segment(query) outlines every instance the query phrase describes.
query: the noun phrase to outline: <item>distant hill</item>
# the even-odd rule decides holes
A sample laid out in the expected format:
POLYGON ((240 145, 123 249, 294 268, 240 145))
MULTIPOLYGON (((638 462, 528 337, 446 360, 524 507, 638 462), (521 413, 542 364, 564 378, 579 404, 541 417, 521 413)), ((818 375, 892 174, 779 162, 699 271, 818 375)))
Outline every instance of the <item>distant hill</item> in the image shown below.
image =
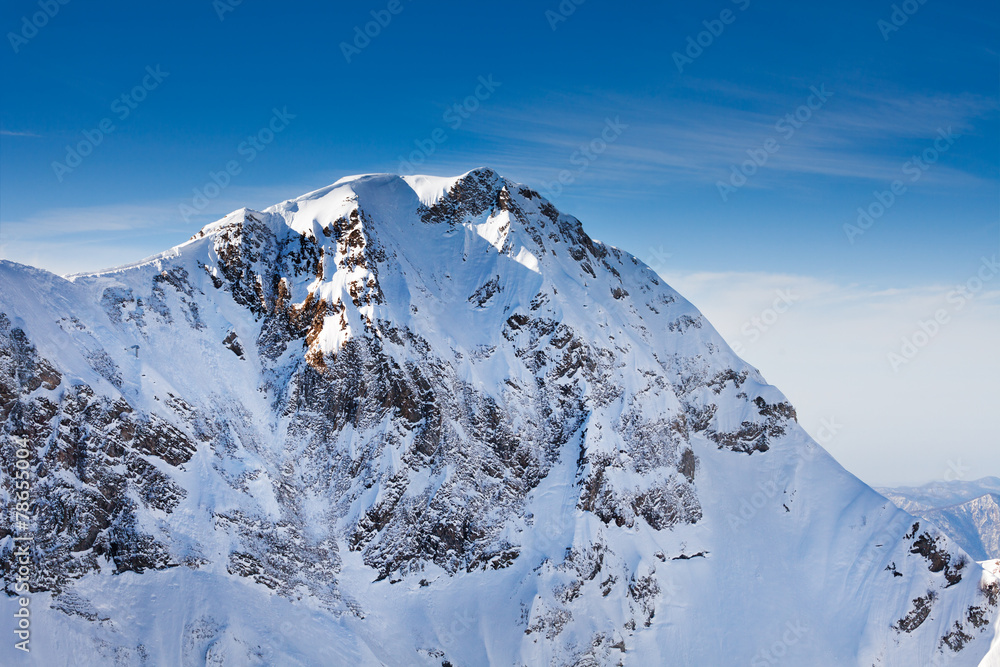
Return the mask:
POLYGON ((988 477, 973 481, 938 482, 919 487, 893 488, 882 488, 876 489, 895 503, 900 508, 933 523, 978 560, 1000 559, 1000 477, 988 477))

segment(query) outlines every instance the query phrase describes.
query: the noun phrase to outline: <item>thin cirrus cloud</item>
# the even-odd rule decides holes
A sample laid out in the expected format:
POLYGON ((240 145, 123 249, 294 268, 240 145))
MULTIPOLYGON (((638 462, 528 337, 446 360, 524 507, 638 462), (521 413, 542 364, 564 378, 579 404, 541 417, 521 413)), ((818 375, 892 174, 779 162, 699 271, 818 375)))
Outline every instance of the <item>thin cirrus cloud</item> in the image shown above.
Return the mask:
MULTIPOLYGON (((682 194, 692 188, 714 195, 716 183, 729 177, 730 168, 746 159, 746 150, 760 148, 768 138, 776 138, 782 147, 745 186, 750 189, 792 190, 863 180, 885 183, 899 177, 903 162, 934 140, 938 128, 952 128, 955 133, 975 135, 983 120, 996 116, 998 102, 975 95, 928 95, 840 90, 833 83, 825 88, 833 95, 789 140, 777 132, 774 123, 806 100, 814 83, 789 81, 782 93, 746 90, 725 82, 695 81, 668 102, 651 95, 645 98, 587 91, 585 95, 551 94, 544 99, 515 106, 483 105, 427 162, 415 166, 415 171, 453 175, 481 165, 493 166, 503 174, 537 188, 563 205, 545 186, 556 182, 562 169, 574 172, 573 198, 583 200, 640 203, 654 195, 682 194), (600 136, 608 118, 617 119, 627 127, 596 160, 580 170, 572 158, 581 146, 600 136)), ((177 207, 190 193, 180 193, 177 201, 141 201, 127 205, 39 210, 23 220, 0 220, 0 250, 6 257, 63 273, 96 269, 94 255, 81 257, 76 249, 83 243, 100 250, 111 264, 134 260, 180 242, 204 224, 242 206, 261 208, 335 181, 337 174, 318 174, 301 186, 256 188, 232 186, 193 219, 184 221, 177 207)), ((988 176, 948 156, 922 178, 921 189, 976 187, 988 176)), ((351 171, 400 171, 402 166, 392 160, 378 165, 352 165, 351 171)), ((694 220, 699 212, 692 208, 682 214, 694 220)), ((22 134, 4 129, 5 135, 22 134)))
MULTIPOLYGON (((934 285, 875 288, 789 274, 700 272, 664 274, 665 280, 695 304, 737 352, 787 395, 796 408, 801 425, 813 435, 824 433, 823 425, 836 424, 834 436, 822 443, 843 465, 874 485, 918 484, 959 474, 968 479, 1000 474, 1000 460, 996 456, 1000 391, 994 379, 1000 374, 1000 349, 982 343, 995 337, 1000 320, 1000 275, 995 275, 961 303, 953 296, 958 285, 934 285), (893 368, 889 354, 901 354, 904 339, 923 343, 909 359, 893 368), (943 310, 947 321, 935 329, 931 322, 943 310), (925 342, 918 332, 925 328, 934 332, 925 342)), ((969 255, 968 278, 976 277, 984 258, 969 255)))
POLYGON ((203 210, 185 220, 179 204, 191 204, 189 199, 151 201, 126 204, 45 209, 21 219, 0 221, 0 257, 65 275, 99 270, 139 260, 166 250, 185 241, 205 225, 243 207, 259 210, 327 184, 325 180, 318 180, 308 184, 258 188, 235 186, 226 189, 220 197, 210 201, 203 210))
MULTIPOLYGON (((749 187, 776 187, 787 174, 884 181, 898 178, 902 164, 925 144, 931 145, 940 129, 952 129, 957 135, 976 131, 977 122, 996 114, 997 101, 975 95, 891 95, 827 89, 832 95, 791 138, 776 129, 776 123, 808 100, 810 85, 789 95, 754 95, 751 109, 728 107, 697 99, 670 102, 595 94, 576 100, 566 95, 532 107, 485 110, 468 125, 482 142, 467 152, 483 162, 484 151, 497 162, 532 178, 551 181, 563 169, 571 169, 570 156, 582 146, 599 137, 606 118, 618 118, 629 127, 607 152, 589 166, 585 179, 618 185, 657 182, 713 184, 728 177, 730 167, 747 159, 746 150, 760 148, 767 139, 773 138, 782 146, 749 187), (547 104, 559 110, 547 114, 547 104)), ((941 186, 976 185, 984 176, 941 163, 923 181, 941 186)), ((447 153, 453 161, 463 161, 462 149, 447 153)), ((719 95, 730 96, 738 93, 724 87, 719 95)))
POLYGON ((0 257, 45 269, 61 275, 108 267, 150 254, 150 244, 172 237, 181 237, 183 228, 177 224, 177 210, 164 204, 146 203, 70 208, 56 208, 44 210, 20 220, 5 220, 0 223, 0 257))

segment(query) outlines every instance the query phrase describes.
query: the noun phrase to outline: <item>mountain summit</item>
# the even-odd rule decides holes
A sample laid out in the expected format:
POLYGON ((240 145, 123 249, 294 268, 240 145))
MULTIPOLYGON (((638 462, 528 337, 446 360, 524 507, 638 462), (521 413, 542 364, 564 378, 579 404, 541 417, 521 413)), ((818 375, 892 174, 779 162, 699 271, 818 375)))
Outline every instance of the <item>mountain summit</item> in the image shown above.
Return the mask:
MULTIPOLYGON (((68 278, 0 261, 0 408, 4 507, 0 561, 8 596, 17 591, 19 538, 31 537, 32 660, 55 665, 72 653, 79 664, 636 665, 978 665, 996 641, 1000 581, 947 539, 847 473, 803 431, 785 397, 736 355, 698 311, 634 256, 591 239, 580 224, 531 189, 482 168, 456 178, 382 175, 356 176, 262 211, 237 210, 166 253, 126 267, 68 278), (28 460, 31 521, 16 523, 19 460, 28 460)), ((4 665, 25 657, 5 641, 0 657, 4 665)), ((1 603, 8 619, 19 603, 11 596, 1 603)))

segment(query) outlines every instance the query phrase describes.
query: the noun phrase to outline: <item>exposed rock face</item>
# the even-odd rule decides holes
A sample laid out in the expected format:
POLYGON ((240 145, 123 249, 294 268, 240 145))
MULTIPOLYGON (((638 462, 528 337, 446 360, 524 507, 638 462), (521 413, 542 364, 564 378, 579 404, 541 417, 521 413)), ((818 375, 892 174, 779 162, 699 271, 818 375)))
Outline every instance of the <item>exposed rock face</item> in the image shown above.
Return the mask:
MULTIPOLYGON (((851 613, 863 636, 838 642, 892 662, 929 650, 964 656, 983 655, 997 603, 967 561, 934 531, 905 536, 910 519, 834 465, 802 432, 786 399, 732 352, 695 309, 633 257, 589 238, 578 221, 559 212, 533 191, 483 169, 456 179, 376 176, 348 181, 261 212, 239 210, 164 256, 113 272, 65 280, 5 262, 0 268, 14 290, 0 299, 0 441, 4 493, 14 493, 16 449, 31 450, 33 519, 19 531, 36 536, 32 590, 50 593, 51 607, 90 617, 81 593, 87 580, 133 571, 147 583, 173 567, 269 590, 294 601, 309 597, 332 618, 344 617, 375 662, 477 663, 486 652, 516 663, 611 664, 634 649, 654 662, 670 645, 696 661, 714 654, 688 636, 709 617, 730 628, 743 613, 724 601, 738 590, 801 591, 819 554, 800 545, 819 535, 847 531, 827 574, 810 587, 800 614, 851 613), (419 608, 470 600, 496 581, 497 636, 468 629, 490 623, 478 614, 458 642, 418 619, 398 647, 374 646, 364 623, 408 623, 404 610, 386 602, 405 589, 419 608), (885 587, 874 612, 843 594, 844 577, 862 587, 885 587)), ((243 652, 246 641, 217 618, 189 626, 190 640, 243 652)), ((10 592, 14 565, 11 529, 0 527, 0 569, 10 592)), ((757 633, 748 631, 730 645, 731 656, 753 657, 757 633)), ((14 506, 4 505, 3 526, 14 525, 14 506)), ((143 651, 121 644, 133 658, 143 651)))
MULTIPOLYGON (((34 455, 30 460, 36 479, 31 490, 35 500, 35 545, 44 556, 36 564, 32 584, 35 589, 60 591, 69 580, 98 568, 98 558, 109 559, 117 571, 165 567, 171 562, 164 544, 136 528, 136 511, 138 504, 165 514, 171 512, 185 492, 148 461, 153 457, 173 466, 189 459, 196 445, 173 426, 155 415, 138 416, 125 401, 99 396, 87 385, 67 386, 62 375, 48 361, 40 357, 22 329, 13 327, 8 316, 0 313, 0 384, 3 394, 4 436, 0 450, 7 481, 15 478, 16 449, 27 448, 34 455)), ((10 535, 17 522, 15 504, 7 504, 0 538, 10 535)), ((0 564, 9 582, 16 566, 9 554, 0 564)))

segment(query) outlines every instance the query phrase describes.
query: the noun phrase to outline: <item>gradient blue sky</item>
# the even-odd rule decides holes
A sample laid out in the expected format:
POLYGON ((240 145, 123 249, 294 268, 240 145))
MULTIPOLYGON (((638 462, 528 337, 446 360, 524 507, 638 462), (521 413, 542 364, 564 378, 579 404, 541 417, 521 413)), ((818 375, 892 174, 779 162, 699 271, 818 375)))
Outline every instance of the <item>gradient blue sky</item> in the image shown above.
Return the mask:
MULTIPOLYGON (((400 171, 400 160, 438 132, 447 138, 416 172, 453 175, 484 164, 543 191, 564 170, 574 171, 574 182, 549 198, 582 220, 592 236, 632 252, 682 283, 693 275, 730 276, 720 283, 692 281, 703 310, 727 313, 735 285, 761 287, 738 303, 756 313, 769 304, 775 275, 852 292, 876 318, 876 294, 942 294, 970 277, 1000 246, 1000 15, 997 2, 927 0, 886 40, 877 22, 892 20, 893 2, 807 3, 773 0, 625 4, 586 0, 554 28, 548 11, 559 12, 560 2, 471 3, 399 0, 400 12, 348 63, 340 47, 390 2, 268 4, 227 0, 161 4, 69 1, 26 41, 11 40, 40 9, 37 1, 9 0, 0 10, 3 101, 0 117, 0 256, 67 274, 133 261, 180 243, 205 224, 243 205, 259 209, 356 173, 400 171), (908 188, 869 230, 849 243, 844 228, 898 177, 908 188), (726 202, 716 184, 771 138, 781 148, 726 202), (51 165, 108 117, 116 127, 61 183, 51 165), (184 221, 179 208, 233 159, 242 170, 201 213, 184 221), (276 107, 296 116, 251 163, 239 152, 241 142, 267 125, 276 107), (947 127, 960 136, 915 183, 902 169, 947 127), (123 120, 112 105, 157 66, 170 74, 123 120), (726 9, 731 22, 680 73, 674 57, 726 9), (813 86, 833 93, 790 138, 775 124, 809 100, 813 86), (609 117, 628 127, 580 173, 579 148, 600 136, 609 117), (500 84, 457 128, 446 112, 476 91, 481 76, 500 84)), ((978 296, 983 328, 969 331, 981 357, 956 386, 974 386, 987 411, 996 391, 997 280, 978 296)), ((744 353, 808 412, 821 413, 818 394, 782 383, 776 350, 771 357, 765 341, 744 353)), ((894 478, 887 464, 866 478, 877 484, 937 477, 936 467, 894 478)), ((896 337, 908 334, 932 301, 885 323, 896 337)), ((975 438, 989 442, 997 418, 980 416, 975 438)), ((836 325, 850 299, 838 297, 823 313, 836 325)), ((928 392, 941 387, 941 376, 925 361, 928 392)), ((1000 463, 979 455, 984 473, 1000 474, 1000 463)))

